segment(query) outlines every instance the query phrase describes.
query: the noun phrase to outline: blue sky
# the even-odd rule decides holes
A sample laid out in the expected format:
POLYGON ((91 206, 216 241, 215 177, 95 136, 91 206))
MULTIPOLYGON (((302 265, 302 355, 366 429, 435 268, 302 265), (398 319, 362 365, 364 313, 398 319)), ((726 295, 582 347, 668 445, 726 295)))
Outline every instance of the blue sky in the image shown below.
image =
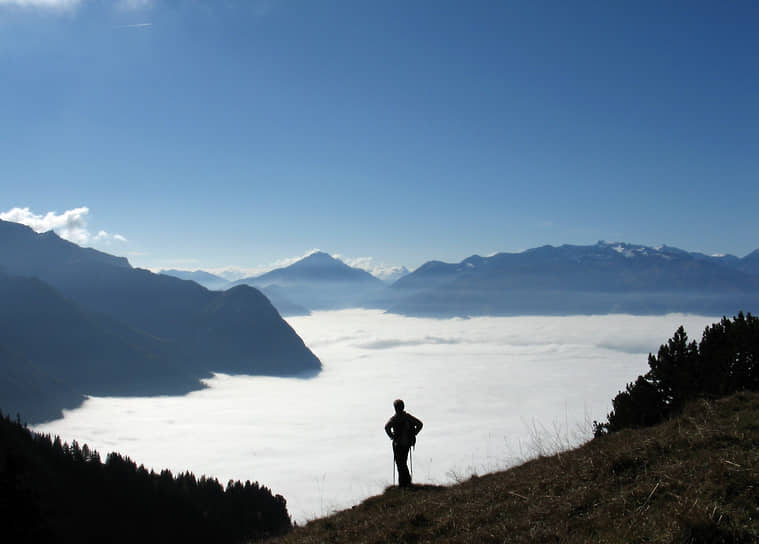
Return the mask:
POLYGON ((430 259, 458 261, 470 255, 519 250, 540 245, 616 240, 743 256, 759 246, 759 4, 752 2, 525 2, 368 1, 0 0, 0 212, 29 208, 12 216, 38 225, 57 224, 76 241, 128 257, 134 265, 153 268, 262 269, 317 248, 374 264, 417 266, 430 259))

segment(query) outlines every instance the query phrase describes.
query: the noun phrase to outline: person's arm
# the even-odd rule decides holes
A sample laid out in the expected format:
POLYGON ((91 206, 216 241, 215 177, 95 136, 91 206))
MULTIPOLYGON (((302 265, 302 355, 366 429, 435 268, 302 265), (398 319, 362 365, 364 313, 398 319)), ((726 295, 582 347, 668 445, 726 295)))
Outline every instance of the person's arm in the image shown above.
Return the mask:
POLYGON ((418 434, 422 429, 423 425, 423 422, 417 418, 413 416, 411 416, 414 429, 414 435, 418 434))
POLYGON ((386 424, 384 428, 386 433, 391 439, 395 439, 394 433, 392 432, 393 422, 393 418, 391 418, 386 424))

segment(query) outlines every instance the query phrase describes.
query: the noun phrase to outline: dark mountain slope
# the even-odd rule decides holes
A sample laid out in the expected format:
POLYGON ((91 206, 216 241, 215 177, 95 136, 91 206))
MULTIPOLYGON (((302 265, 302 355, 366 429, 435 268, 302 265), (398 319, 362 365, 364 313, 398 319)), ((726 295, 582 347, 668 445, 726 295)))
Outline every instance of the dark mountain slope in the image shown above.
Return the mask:
POLYGON ((63 262, 55 269, 34 274, 57 289, 63 294, 88 310, 113 316, 133 327, 167 339, 180 339, 184 337, 193 319, 193 314, 217 295, 194 282, 152 273, 146 270, 104 265, 83 266, 78 263, 63 262))
MULTIPOLYGON (((162 394, 184 392, 199 386, 198 380, 213 371, 236 373, 289 375, 320 370, 321 364, 260 292, 247 286, 222 292, 210 291, 193 282, 131 268, 126 260, 71 244, 52 233, 37 234, 27 227, 0 221, 0 268, 9 274, 2 278, 4 328, 0 332, 0 345, 15 357, 6 359, 6 367, 14 361, 28 360, 50 379, 59 380, 77 394, 162 394)), ((20 383, 33 378, 26 375, 14 380, 20 383)), ((12 413, 20 409, 16 406, 2 406, 12 413)), ((43 390, 55 390, 38 384, 43 390)))
POLYGON ((132 268, 126 259, 115 257, 90 249, 81 247, 62 239, 52 232, 38 234, 25 226, 0 221, 0 264, 9 275, 36 277, 54 287, 62 294, 86 309, 112 316, 134 327, 162 337, 175 337, 185 329, 195 308, 208 302, 213 295, 196 283, 132 268))
POLYGON ((0 221, 0 265, 11 275, 37 277, 55 288, 63 295, 88 311, 109 316, 128 325, 135 330, 147 333, 171 344, 195 369, 224 371, 230 368, 246 369, 253 374, 259 370, 253 365, 244 366, 251 361, 261 359, 255 350, 261 349, 274 358, 281 347, 281 357, 266 364, 268 369, 280 365, 283 373, 318 369, 314 365, 315 358, 295 334, 272 309, 265 297, 246 295, 247 291, 235 290, 230 294, 210 291, 194 282, 132 268, 126 260, 71 244, 52 233, 37 234, 27 227, 0 221), (208 307, 235 303, 239 311, 245 314, 246 323, 250 326, 286 331, 269 341, 266 336, 241 327, 236 328, 241 337, 224 337, 238 347, 245 345, 253 351, 247 353, 237 349, 238 360, 229 360, 228 346, 212 342, 214 335, 204 334, 203 328, 218 329, 223 324, 213 322, 214 313, 209 313, 208 307), (204 357, 217 353, 223 368, 210 368, 204 357), (256 338, 262 345, 255 345, 250 338, 256 338), (252 318, 259 311, 261 316, 252 318), (246 303, 251 307, 243 308, 246 303))
POLYGON ((307 348, 295 332, 280 316, 268 299, 258 290, 246 285, 240 285, 223 292, 209 301, 195 317, 193 328, 192 350, 204 358, 210 358, 218 363, 213 367, 225 372, 244 373, 251 367, 255 368, 257 373, 270 374, 291 374, 305 370, 316 370, 320 368, 320 362, 307 348), (299 362, 297 367, 290 362, 299 362))
POLYGON ((23 413, 25 420, 32 422, 39 422, 61 417, 61 409, 77 407, 84 399, 82 395, 75 392, 65 383, 51 377, 25 358, 8 350, 5 346, 0 346, 0 411, 15 410, 14 414, 23 413))
POLYGON ((61 408, 76 406, 84 394, 99 395, 119 394, 123 395, 181 393, 200 387, 197 372, 183 366, 170 345, 144 333, 138 332, 107 316, 91 314, 64 298, 51 287, 35 278, 11 277, 0 274, 0 361, 5 372, 0 381, 0 408, 11 413, 18 411, 29 421, 59 417, 61 408))

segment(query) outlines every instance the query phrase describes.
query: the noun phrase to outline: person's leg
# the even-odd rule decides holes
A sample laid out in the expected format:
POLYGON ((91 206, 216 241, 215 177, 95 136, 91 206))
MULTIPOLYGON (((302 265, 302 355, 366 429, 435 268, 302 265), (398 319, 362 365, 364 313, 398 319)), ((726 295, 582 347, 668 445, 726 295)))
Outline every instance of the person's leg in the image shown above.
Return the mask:
POLYGON ((399 486, 402 479, 402 468, 403 464, 401 448, 396 444, 394 442, 393 447, 394 460, 399 478, 399 486))
POLYGON ((406 487, 411 485, 411 478, 407 464, 407 462, 410 446, 395 445, 394 449, 395 459, 398 470, 399 478, 399 486, 406 487))

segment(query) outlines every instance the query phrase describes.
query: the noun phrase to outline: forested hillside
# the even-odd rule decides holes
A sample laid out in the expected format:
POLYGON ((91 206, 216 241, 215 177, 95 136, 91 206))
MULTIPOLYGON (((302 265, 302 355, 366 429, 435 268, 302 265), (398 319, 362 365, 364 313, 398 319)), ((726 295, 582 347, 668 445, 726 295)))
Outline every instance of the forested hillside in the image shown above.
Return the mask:
POLYGON ((68 444, 30 431, 20 424, 0 415, 0 540, 9 543, 64 543, 101 542, 124 543, 212 543, 235 543, 288 531, 291 525, 285 499, 256 482, 229 482, 225 487, 215 479, 186 472, 176 475, 167 470, 156 473, 117 453, 110 453, 103 462, 99 453, 77 443, 68 444))

